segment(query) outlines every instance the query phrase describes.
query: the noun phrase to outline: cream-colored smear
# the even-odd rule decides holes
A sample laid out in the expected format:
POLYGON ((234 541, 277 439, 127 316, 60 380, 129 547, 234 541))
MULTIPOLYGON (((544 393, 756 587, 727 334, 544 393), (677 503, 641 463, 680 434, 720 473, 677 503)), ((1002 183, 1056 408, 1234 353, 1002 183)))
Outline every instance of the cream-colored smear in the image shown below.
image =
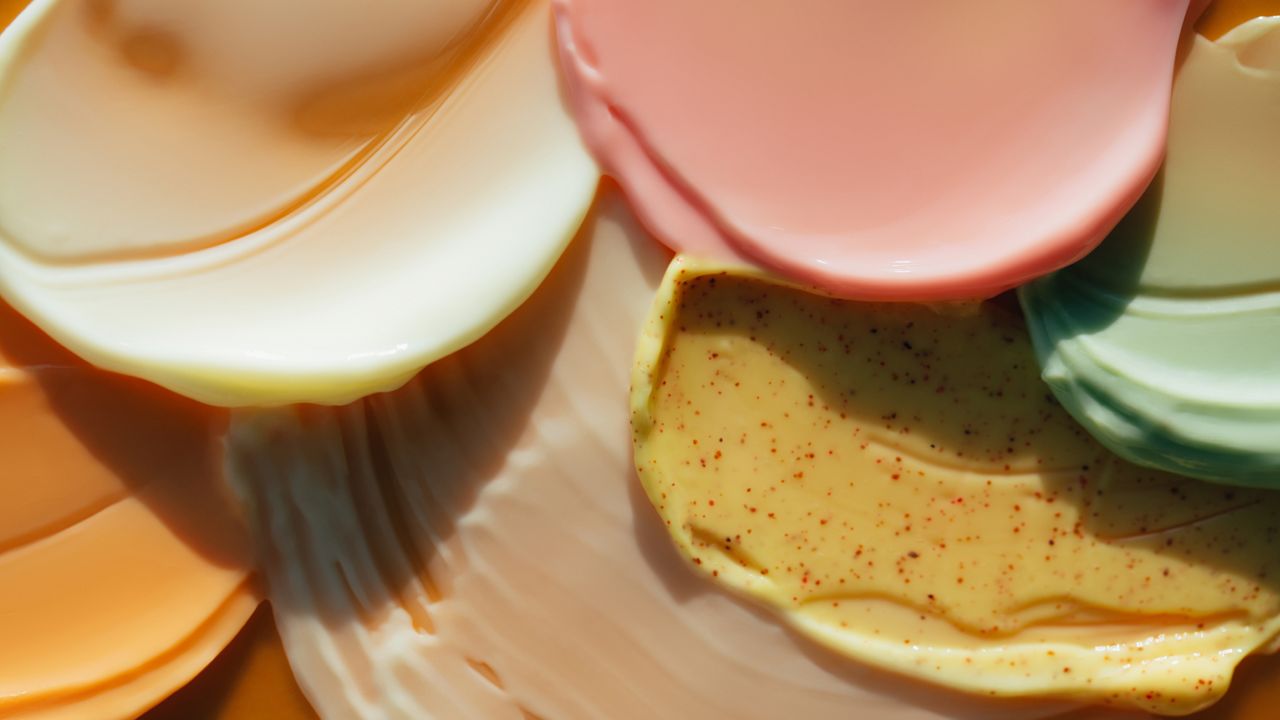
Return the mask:
POLYGON ((226 416, 140 382, 95 370, 60 348, 8 308, 0 304, 0 718, 30 720, 134 717, 188 681, 218 654, 258 605, 258 590, 250 584, 251 557, 247 535, 223 483, 220 460, 226 416))
POLYGON ((406 388, 342 408, 311 408, 235 413, 231 461, 248 505, 281 633, 301 686, 322 716, 349 718, 614 719, 647 718, 873 718, 881 720, 1044 718, 1062 705, 1048 702, 990 702, 890 676, 825 651, 694 575, 671 546, 634 477, 627 423, 626 385, 636 334, 668 259, 653 239, 637 231, 615 191, 603 196, 598 214, 531 301, 479 343, 430 367, 406 388))
POLYGON ((0 214, 8 241, 28 253, 72 263, 96 255, 169 254, 234 238, 285 214, 329 183, 344 166, 392 127, 430 91, 430 73, 448 62, 450 50, 489 10, 493 0, 436 0, 429 2, 317 3, 301 23, 301 8, 287 3, 227 2, 223 0, 87 0, 47 4, 37 28, 21 42, 4 85, 3 128, 10 141, 0 144, 0 214))
POLYGON ((1015 316, 991 304, 943 314, 922 306, 861 304, 833 300, 758 277, 740 277, 678 258, 669 271, 642 338, 633 386, 636 465, 644 487, 682 553, 705 575, 761 603, 798 630, 853 658, 962 690, 993 695, 1060 696, 1169 714, 1189 713, 1221 697, 1240 658, 1270 645, 1280 628, 1280 494, 1214 486, 1128 464, 1095 443, 1055 402, 1041 383, 1027 333, 1015 316))
POLYGON ((425 364, 475 339, 526 298, 553 264, 586 212, 598 175, 560 101, 547 3, 468 0, 282 3, 137 0, 42 0, 31 5, 0 39, 0 294, 65 345, 98 365, 144 378, 213 405, 343 402, 401 384, 425 364))
POLYGON ((1195 31, 1210 41, 1215 41, 1234 28, 1256 17, 1280 15, 1280 0, 1213 0, 1195 25, 1195 31))

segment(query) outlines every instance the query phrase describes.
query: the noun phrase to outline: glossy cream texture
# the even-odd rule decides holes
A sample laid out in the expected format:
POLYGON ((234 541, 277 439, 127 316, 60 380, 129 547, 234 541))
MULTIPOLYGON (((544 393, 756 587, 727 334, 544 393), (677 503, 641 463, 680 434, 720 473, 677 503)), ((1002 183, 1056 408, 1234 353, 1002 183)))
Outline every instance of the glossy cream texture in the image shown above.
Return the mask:
POLYGON ((1183 0, 912 2, 818 0, 754 2, 661 0, 556 0, 558 37, 579 126, 605 169, 619 179, 646 225, 671 247, 698 257, 759 265, 840 296, 876 299, 961 299, 992 295, 1077 260, 1097 244, 1136 200, 1155 172, 1162 155, 1175 50, 1189 4, 1183 0))
POLYGON ((852 708, 875 720, 1044 718, 1063 706, 1058 703, 992 703, 882 674, 796 637, 768 616, 731 598, 687 569, 642 495, 631 462, 625 391, 636 334, 668 259, 655 241, 635 230, 616 193, 609 193, 556 270, 526 305, 477 344, 432 366, 403 389, 342 408, 309 408, 237 413, 233 421, 233 466, 248 503, 279 626, 298 680, 322 717, 619 719, 665 717, 848 718, 852 708))
POLYGON ((140 382, 93 369, 60 348, 7 307, 0 308, 0 586, 0 718, 27 720, 134 717, 191 679, 224 648, 259 603, 257 590, 250 584, 251 556, 247 533, 223 484, 221 452, 227 417, 140 382))
POLYGON ((0 293, 64 344, 97 365, 147 379, 210 404, 237 405, 345 401, 404 383, 421 366, 477 338, 532 292, 568 242, 590 201, 598 175, 559 99, 548 6, 540 1, 449 0, 306 3, 134 0, 39 0, 0 39, 0 293))
POLYGON ((269 717, 273 720, 320 720, 303 695, 294 679, 268 604, 263 603, 254 613, 236 637, 199 676, 142 716, 140 720, 240 720, 269 717))
POLYGON ((1138 462, 1221 482, 1275 487, 1280 478, 1280 274, 1280 207, 1276 192, 1280 178, 1280 18, 1250 20, 1215 42, 1198 37, 1178 75, 1174 91, 1169 151, 1164 170, 1138 206, 1101 248, 1080 264, 1023 289, 1022 298, 1046 378, 1066 407, 1107 446, 1138 462))
POLYGON ((1029 340, 1017 317, 991 304, 942 315, 920 305, 882 305, 833 300, 755 277, 736 276, 675 260, 640 341, 632 398, 636 467, 646 491, 682 553, 707 577, 763 604, 795 628, 851 658, 961 690, 996 696, 1053 696, 1169 714, 1187 714, 1221 697, 1240 658, 1270 646, 1280 628, 1277 535, 1280 530, 1280 494, 1225 488, 1130 465, 1095 443, 1053 400, 1040 380, 1029 340))

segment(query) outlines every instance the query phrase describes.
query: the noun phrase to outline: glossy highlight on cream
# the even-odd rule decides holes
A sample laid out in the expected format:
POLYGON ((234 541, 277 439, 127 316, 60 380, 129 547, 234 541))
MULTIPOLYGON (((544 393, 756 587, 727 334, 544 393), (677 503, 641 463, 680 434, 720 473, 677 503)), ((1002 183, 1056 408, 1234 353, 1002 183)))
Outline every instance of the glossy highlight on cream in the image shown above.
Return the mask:
POLYGON ((0 294, 64 345, 99 366, 137 376, 210 404, 232 406, 343 402, 404 383, 422 366, 478 338, 528 296, 552 266, 588 208, 598 175, 560 101, 547 3, 382 0, 374 7, 338 2, 309 3, 307 23, 297 23, 297 5, 248 2, 202 2, 38 0, 0 38, 0 134, 24 141, 0 145, 0 294))

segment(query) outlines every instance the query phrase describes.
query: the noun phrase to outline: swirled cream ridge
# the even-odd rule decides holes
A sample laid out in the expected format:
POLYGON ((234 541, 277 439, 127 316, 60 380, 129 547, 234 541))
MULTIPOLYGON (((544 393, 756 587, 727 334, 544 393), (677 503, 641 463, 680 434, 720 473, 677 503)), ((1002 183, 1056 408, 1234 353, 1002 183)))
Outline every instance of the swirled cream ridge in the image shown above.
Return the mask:
POLYGON ((337 0, 300 5, 242 0, 35 0, 0 37, 0 295, 67 347, 100 367, 143 378, 212 405, 241 406, 345 402, 402 384, 426 364, 475 340, 526 299, 550 269, 586 213, 599 176, 559 98, 549 7, 544 0, 385 0, 357 5, 337 0))

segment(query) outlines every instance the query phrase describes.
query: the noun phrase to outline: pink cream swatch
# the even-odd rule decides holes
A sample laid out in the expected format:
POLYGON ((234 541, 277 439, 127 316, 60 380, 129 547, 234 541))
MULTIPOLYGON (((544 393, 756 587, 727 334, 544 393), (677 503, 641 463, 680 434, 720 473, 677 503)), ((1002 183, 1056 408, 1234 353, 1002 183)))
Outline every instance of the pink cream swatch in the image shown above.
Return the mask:
POLYGON ((965 299, 992 295, 1076 261, 1095 246, 1139 197, 1161 163, 1176 50, 1188 0, 716 0, 556 0, 558 33, 570 94, 584 137, 607 171, 619 180, 641 218, 658 237, 681 253, 756 264, 846 298, 897 300, 965 299))

